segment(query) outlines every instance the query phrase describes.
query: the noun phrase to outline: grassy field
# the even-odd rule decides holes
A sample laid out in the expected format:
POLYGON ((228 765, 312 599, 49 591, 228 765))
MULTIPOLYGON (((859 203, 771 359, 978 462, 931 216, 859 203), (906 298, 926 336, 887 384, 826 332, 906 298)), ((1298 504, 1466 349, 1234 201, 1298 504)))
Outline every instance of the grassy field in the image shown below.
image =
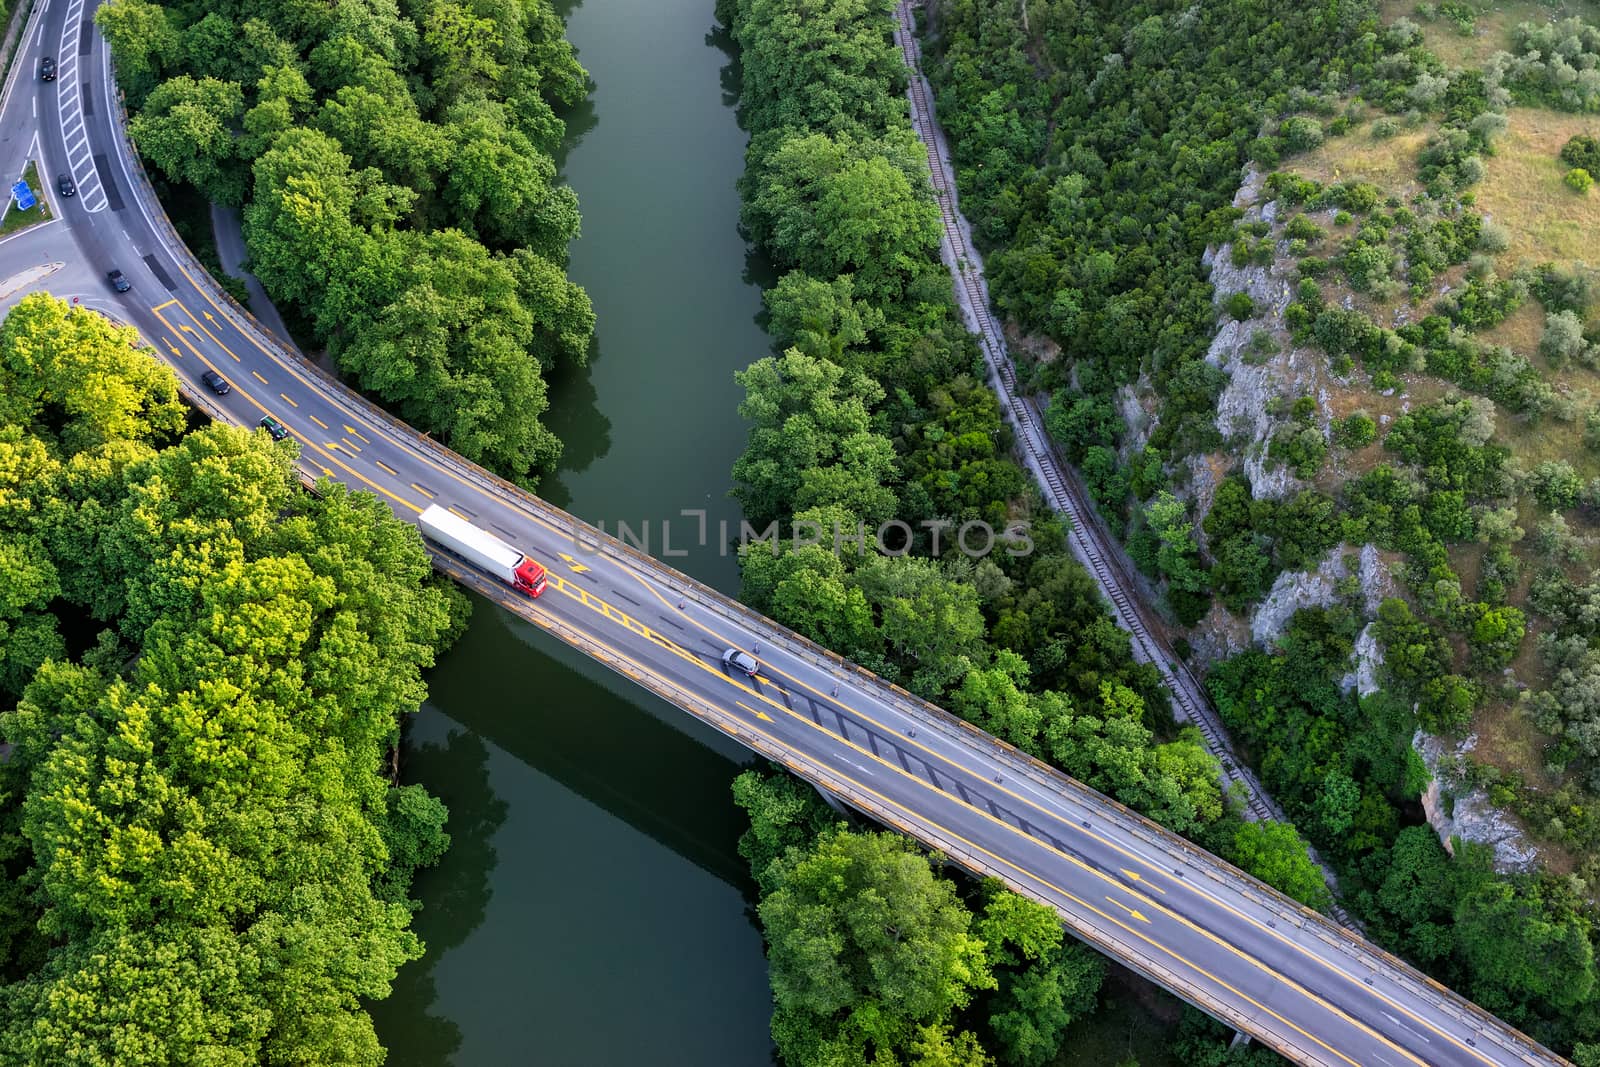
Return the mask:
POLYGON ((1573 136, 1581 133, 1600 134, 1600 116, 1565 114, 1542 109, 1514 108, 1508 113, 1509 127, 1496 146, 1495 155, 1487 159, 1484 181, 1476 188, 1478 209, 1507 227, 1513 239, 1504 261, 1514 264, 1519 260, 1582 263, 1592 268, 1600 265, 1600 247, 1595 238, 1600 232, 1600 191, 1574 192, 1562 180, 1569 167, 1558 158, 1561 147, 1573 136))
POLYGON ((1401 16, 1408 17, 1422 28, 1427 46, 1449 66, 1479 65, 1496 51, 1510 50, 1512 29, 1520 23, 1553 21, 1572 16, 1584 17, 1592 21, 1600 20, 1600 4, 1592 0, 1514 0, 1508 3, 1500 3, 1489 0, 1467 0, 1460 5, 1475 12, 1471 33, 1463 33, 1450 18, 1439 16, 1430 20, 1418 14, 1419 0, 1383 0, 1379 8, 1384 22, 1388 23, 1401 16))

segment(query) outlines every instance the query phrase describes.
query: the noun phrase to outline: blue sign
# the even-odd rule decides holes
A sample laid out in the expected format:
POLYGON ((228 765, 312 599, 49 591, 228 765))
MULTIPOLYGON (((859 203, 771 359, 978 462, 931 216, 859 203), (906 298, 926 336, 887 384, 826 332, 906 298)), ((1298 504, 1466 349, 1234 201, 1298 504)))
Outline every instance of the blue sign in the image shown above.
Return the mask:
POLYGON ((36 205, 37 201, 26 181, 19 180, 12 187, 11 191, 19 210, 27 210, 36 205))

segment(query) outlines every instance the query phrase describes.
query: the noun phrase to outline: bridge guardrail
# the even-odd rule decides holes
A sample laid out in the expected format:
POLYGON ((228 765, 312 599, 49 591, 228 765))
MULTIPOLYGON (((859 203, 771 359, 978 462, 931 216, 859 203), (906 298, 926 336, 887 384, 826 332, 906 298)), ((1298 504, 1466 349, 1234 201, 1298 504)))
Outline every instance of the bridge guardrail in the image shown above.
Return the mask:
MULTIPOLYGON (((119 143, 149 214, 170 240, 169 250, 189 265, 188 278, 214 298, 212 302, 257 343, 322 381, 338 404, 355 417, 378 421, 434 464, 449 468, 465 481, 515 499, 523 508, 575 533, 582 531, 582 548, 596 544, 617 558, 654 572, 670 571, 673 588, 813 661, 859 677, 933 726, 979 740, 1010 766, 1029 774, 1038 784, 1069 791, 1116 814, 1121 827, 1160 849, 1178 848, 1198 868, 1243 881, 1239 887, 1257 903, 1322 926, 1360 954, 1377 955, 1404 979, 1420 980, 1442 997, 1438 1006, 1460 1005, 1451 1015, 1462 1018, 1461 1009, 1520 1040, 1540 1056, 1552 1057, 1546 1049, 1395 957, 1202 850, 1128 808, 919 697, 795 633, 781 630, 771 620, 533 495, 530 491, 467 461, 371 402, 277 337, 215 282, 182 240, 161 207, 130 136, 121 91, 112 94, 119 143)), ((746 745, 877 816, 876 809, 823 767, 803 763, 746 729, 740 720, 690 693, 668 692, 551 615, 510 600, 496 583, 467 571, 449 557, 432 552, 435 567, 555 634, 564 641, 694 714, 746 745)), ((1120 957, 1133 957, 1133 949, 1105 937, 1086 924, 1073 926, 1080 936, 1120 957)), ((1254 1021, 1225 1005, 1195 1002, 1200 1008, 1248 1030, 1254 1021)), ((1165 987, 1177 991, 1176 978, 1152 962, 1134 967, 1165 987)), ((1290 1044, 1278 1050, 1307 1062, 1319 1062, 1308 1050, 1290 1044)), ((302 472, 314 482, 318 472, 302 463, 302 472)), ((967 857, 979 873, 987 873, 974 857, 967 857)), ((923 832, 912 836, 939 838, 937 833, 923 832)), ((962 853, 940 846, 948 856, 962 853)))

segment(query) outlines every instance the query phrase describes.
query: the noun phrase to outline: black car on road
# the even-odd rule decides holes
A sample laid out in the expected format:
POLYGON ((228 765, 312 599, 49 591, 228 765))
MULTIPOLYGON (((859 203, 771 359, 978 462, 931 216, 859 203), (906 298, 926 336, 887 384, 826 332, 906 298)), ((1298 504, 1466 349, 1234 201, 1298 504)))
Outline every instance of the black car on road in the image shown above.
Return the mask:
POLYGON ((44 81, 54 81, 56 78, 57 63, 52 57, 46 56, 42 58, 40 66, 40 78, 44 81))
POLYGON ((231 391, 231 386, 224 377, 214 370, 208 370, 201 375, 201 381, 217 395, 228 395, 231 391))
POLYGON ((58 190, 63 197, 71 197, 75 195, 76 191, 75 184, 71 176, 67 174, 63 174, 58 177, 58 190))
POLYGON ((258 425, 266 430, 275 442, 289 437, 289 430, 278 420, 270 415, 265 415, 259 421, 258 425))
POLYGON ((107 276, 110 283, 117 293, 122 293, 130 292, 131 284, 119 269, 113 269, 107 272, 107 276))

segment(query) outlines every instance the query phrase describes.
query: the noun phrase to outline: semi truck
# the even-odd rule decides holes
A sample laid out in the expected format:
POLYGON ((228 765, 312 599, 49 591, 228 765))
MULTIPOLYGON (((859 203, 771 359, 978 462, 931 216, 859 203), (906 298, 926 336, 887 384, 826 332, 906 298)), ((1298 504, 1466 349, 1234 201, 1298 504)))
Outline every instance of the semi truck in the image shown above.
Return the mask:
POLYGON ((547 587, 547 574, 545 568, 493 534, 479 528, 445 508, 437 505, 431 505, 418 516, 419 527, 425 536, 480 569, 487 572, 503 582, 533 597, 538 597, 547 587))

